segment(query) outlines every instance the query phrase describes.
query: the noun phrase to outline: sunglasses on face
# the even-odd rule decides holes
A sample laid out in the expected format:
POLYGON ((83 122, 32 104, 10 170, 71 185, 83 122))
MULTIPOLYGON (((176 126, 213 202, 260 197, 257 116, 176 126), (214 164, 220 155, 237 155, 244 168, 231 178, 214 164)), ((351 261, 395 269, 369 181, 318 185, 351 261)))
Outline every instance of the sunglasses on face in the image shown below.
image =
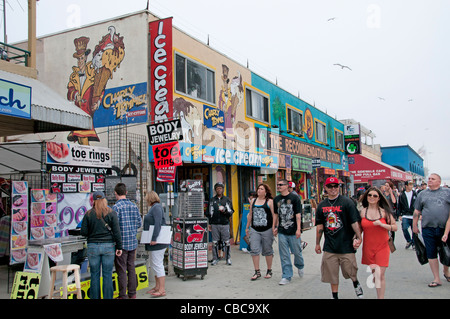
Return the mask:
POLYGON ((331 188, 339 188, 339 185, 337 184, 331 184, 333 185, 329 185, 326 187, 331 188))
POLYGON ((377 194, 368 194, 368 197, 372 197, 377 198, 380 196, 377 194))
POLYGON ((287 184, 277 184, 277 186, 280 186, 278 187, 289 185, 287 184))

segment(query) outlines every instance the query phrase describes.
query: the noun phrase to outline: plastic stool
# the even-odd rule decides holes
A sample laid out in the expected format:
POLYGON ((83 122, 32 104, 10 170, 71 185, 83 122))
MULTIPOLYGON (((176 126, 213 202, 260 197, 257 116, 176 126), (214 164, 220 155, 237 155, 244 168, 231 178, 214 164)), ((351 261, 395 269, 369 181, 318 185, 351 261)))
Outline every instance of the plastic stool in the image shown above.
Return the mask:
POLYGON ((80 266, 75 264, 71 264, 69 265, 63 265, 55 266, 50 268, 52 280, 51 282, 50 289, 48 297, 50 299, 54 299, 54 289, 56 277, 56 272, 62 272, 63 283, 62 284, 63 294, 62 299, 67 299, 68 293, 68 271, 74 271, 75 278, 76 292, 69 292, 77 294, 77 299, 82 299, 81 289, 80 276, 80 266))

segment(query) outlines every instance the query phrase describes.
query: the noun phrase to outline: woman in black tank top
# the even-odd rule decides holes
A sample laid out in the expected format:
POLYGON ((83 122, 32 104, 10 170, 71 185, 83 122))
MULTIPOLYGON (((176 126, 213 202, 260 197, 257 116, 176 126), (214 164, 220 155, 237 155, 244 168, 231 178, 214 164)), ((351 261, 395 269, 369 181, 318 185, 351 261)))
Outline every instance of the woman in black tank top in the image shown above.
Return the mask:
POLYGON ((272 269, 273 251, 272 246, 274 238, 273 231, 274 212, 273 207, 273 201, 271 191, 268 185, 264 184, 260 184, 257 189, 257 198, 252 201, 250 211, 247 217, 246 233, 250 238, 251 253, 255 271, 254 275, 250 279, 255 280, 261 277, 261 273, 259 267, 260 254, 266 257, 267 271, 265 278, 267 279, 272 277, 272 269))

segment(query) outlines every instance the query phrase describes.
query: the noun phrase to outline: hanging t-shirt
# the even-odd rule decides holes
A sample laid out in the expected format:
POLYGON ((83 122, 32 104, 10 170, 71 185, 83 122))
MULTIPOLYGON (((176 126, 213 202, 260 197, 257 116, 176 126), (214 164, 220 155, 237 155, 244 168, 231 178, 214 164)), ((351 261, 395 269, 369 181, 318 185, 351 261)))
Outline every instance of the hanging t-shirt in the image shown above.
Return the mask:
POLYGON ((256 200, 255 200, 252 205, 252 219, 251 224, 252 228, 259 232, 262 232, 267 230, 271 228, 273 224, 273 218, 272 213, 268 204, 267 200, 266 199, 263 205, 257 205, 255 204, 256 200))
POLYGON ((352 224, 361 220, 360 216, 353 201, 347 197, 339 195, 335 200, 324 199, 319 205, 316 210, 316 226, 322 224, 324 227, 325 242, 324 243, 323 250, 331 253, 338 253, 342 254, 349 253, 356 253, 353 244, 354 230, 353 232, 352 224))
POLYGON ((295 235, 297 230, 297 226, 296 215, 301 213, 301 202, 299 196, 292 193, 285 196, 279 195, 275 197, 274 202, 274 213, 278 215, 279 224, 278 225, 278 232, 285 235, 295 235))

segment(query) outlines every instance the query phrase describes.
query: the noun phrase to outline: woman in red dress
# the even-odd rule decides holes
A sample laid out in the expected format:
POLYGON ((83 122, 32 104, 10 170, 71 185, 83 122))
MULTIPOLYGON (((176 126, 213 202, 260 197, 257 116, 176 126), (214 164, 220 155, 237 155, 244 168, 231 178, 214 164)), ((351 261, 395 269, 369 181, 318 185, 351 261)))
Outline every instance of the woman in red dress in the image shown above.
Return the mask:
POLYGON ((395 219, 392 213, 388 202, 379 189, 375 187, 370 187, 363 195, 360 200, 363 208, 361 210, 361 232, 363 232, 363 239, 362 264, 369 265, 374 276, 378 299, 383 299, 385 291, 385 271, 389 264, 390 250, 388 243, 389 237, 389 231, 393 232, 397 231, 397 227, 395 219))

